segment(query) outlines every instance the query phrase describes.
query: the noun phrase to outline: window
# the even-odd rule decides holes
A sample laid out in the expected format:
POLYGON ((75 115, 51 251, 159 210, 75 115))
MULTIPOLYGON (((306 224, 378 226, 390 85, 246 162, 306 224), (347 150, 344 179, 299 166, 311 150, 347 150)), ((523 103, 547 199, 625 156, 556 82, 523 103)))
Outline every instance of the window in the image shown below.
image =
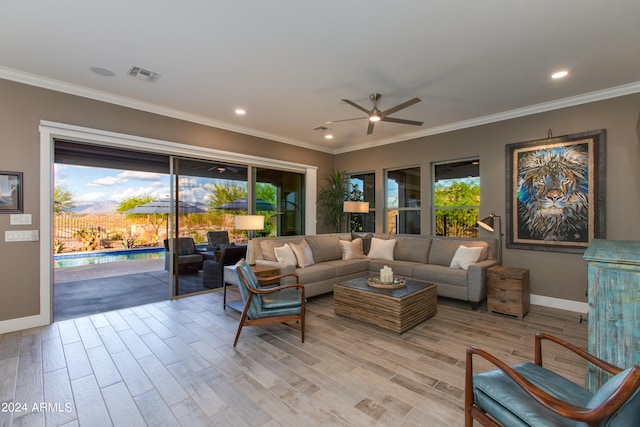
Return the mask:
POLYGON ((435 230, 435 235, 470 237, 476 237, 478 233, 476 223, 478 219, 478 213, 480 202, 479 160, 475 159, 438 164, 434 164, 434 176, 433 192, 434 196, 435 230))
POLYGON ((264 168, 256 168, 256 198, 276 204, 276 210, 268 213, 260 213, 268 215, 268 219, 266 229, 258 233, 259 236, 276 236, 301 235, 305 234, 304 225, 305 212, 304 207, 304 174, 264 168))
POLYGON ((387 198, 386 202, 387 214, 387 232, 393 234, 420 234, 420 210, 421 206, 420 183, 420 167, 386 171, 386 186, 387 198))
POLYGON ((369 213, 348 213, 349 231, 356 232, 375 232, 375 173, 361 173, 355 174, 349 176, 349 196, 348 200, 353 201, 361 201, 369 203, 369 213))

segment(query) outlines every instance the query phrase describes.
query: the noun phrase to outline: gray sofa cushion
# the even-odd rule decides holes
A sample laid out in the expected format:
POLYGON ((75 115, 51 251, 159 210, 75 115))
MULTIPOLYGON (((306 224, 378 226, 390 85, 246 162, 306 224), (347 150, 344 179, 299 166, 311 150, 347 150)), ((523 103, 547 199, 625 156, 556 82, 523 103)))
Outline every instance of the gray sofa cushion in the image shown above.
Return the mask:
POLYGON ((368 267, 367 260, 364 258, 360 259, 345 260, 335 261, 329 261, 326 263, 333 266, 335 270, 336 277, 344 276, 356 273, 362 273, 363 276, 368 273, 367 265, 368 267))
POLYGON ((296 271, 299 277, 299 283, 303 284, 310 283, 319 282, 327 280, 334 280, 336 276, 335 269, 333 265, 329 262, 325 262, 320 264, 315 264, 311 266, 304 268, 298 268, 296 271))
POLYGON ((336 235, 315 235, 311 236, 307 236, 306 239, 311 249, 315 263, 320 263, 333 260, 340 260, 342 257, 342 253, 338 236, 336 235))
POLYGON ((430 264, 440 265, 449 267, 450 265, 456 250, 464 242, 453 240, 448 240, 435 238, 432 239, 429 253, 428 262, 430 264))
POLYGON ((414 267, 418 264, 410 261, 389 260, 373 259, 369 259, 369 272, 374 276, 379 276, 380 271, 379 270, 385 266, 390 267, 393 271, 393 276, 401 276, 411 278, 414 274, 414 267))
POLYGON ((417 280, 433 283, 444 283, 452 285, 466 287, 468 284, 468 271, 461 269, 455 269, 444 266, 429 264, 416 264, 413 270, 413 278, 417 280))
POLYGON ((425 238, 415 238, 398 236, 396 239, 396 244, 394 250, 394 260, 411 261, 415 262, 426 263, 427 261, 431 244, 431 239, 425 238))

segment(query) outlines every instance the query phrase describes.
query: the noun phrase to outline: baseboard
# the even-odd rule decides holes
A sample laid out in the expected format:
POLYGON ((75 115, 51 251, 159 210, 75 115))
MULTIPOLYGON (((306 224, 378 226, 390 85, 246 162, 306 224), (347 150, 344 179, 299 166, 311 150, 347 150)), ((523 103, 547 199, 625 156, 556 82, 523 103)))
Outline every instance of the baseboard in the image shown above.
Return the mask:
POLYGON ((41 314, 40 315, 36 315, 2 321, 0 321, 0 334, 18 331, 47 325, 50 323, 48 318, 47 318, 41 314))
POLYGON ((534 305, 538 305, 553 308, 576 312, 577 313, 588 313, 588 303, 562 299, 538 295, 530 294, 530 303, 534 305))

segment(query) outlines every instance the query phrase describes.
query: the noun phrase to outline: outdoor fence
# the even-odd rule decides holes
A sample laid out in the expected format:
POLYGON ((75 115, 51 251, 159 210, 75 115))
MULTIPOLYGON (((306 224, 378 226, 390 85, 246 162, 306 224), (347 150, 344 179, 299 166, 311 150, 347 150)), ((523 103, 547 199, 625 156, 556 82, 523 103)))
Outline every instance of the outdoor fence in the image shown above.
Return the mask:
MULTIPOLYGON (((161 246, 167 235, 168 227, 166 215, 142 215, 135 217, 120 213, 90 213, 86 214, 72 213, 62 213, 54 215, 54 253, 77 251, 88 251, 102 249, 124 249, 136 247, 155 246, 161 246)), ((216 215, 208 214, 192 214, 185 218, 180 218, 180 236, 192 236, 197 244, 206 242, 206 232, 213 230, 231 230, 233 226, 233 215, 220 214, 216 215)), ((242 240, 243 232, 230 233, 231 241, 242 240)))

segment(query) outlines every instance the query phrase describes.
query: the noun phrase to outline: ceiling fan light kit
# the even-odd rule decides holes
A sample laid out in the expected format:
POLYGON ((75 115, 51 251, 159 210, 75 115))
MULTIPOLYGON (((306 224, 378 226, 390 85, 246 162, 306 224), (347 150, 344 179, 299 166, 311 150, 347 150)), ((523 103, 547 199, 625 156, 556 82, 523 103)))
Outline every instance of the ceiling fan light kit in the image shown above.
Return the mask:
MULTIPOLYGON (((369 110, 348 99, 342 99, 342 101, 354 107, 367 114, 367 118, 369 122, 367 130, 367 135, 373 133, 375 123, 379 121, 385 121, 395 123, 421 126, 424 122, 388 117, 388 116, 394 113, 421 101, 422 100, 417 97, 381 112, 376 105, 382 96, 378 93, 374 93, 369 96, 371 101, 373 102, 373 108, 369 110)), ((338 120, 324 123, 331 123, 363 119, 364 118, 356 118, 350 119, 338 120)))

